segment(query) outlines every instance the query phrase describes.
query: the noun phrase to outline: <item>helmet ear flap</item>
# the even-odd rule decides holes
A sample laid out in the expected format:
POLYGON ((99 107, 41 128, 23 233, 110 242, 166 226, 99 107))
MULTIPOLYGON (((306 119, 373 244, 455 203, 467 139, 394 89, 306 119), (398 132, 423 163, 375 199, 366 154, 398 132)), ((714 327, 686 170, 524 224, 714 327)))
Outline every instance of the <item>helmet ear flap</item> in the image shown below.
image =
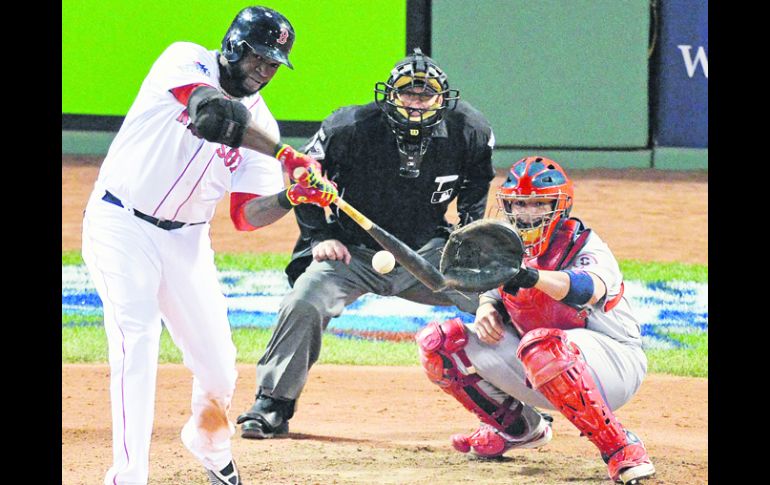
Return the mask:
POLYGON ((231 63, 235 63, 239 61, 242 56, 243 52, 243 45, 236 42, 232 39, 225 40, 225 47, 223 50, 223 54, 226 60, 231 63))

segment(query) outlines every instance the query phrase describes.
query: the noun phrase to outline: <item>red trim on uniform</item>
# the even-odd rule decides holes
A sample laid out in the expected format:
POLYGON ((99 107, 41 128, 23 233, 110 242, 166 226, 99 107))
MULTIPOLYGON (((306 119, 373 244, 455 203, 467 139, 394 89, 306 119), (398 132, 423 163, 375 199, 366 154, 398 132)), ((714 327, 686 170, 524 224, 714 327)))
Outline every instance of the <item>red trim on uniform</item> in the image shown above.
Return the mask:
POLYGON ((169 90, 182 105, 187 106, 189 98, 193 91, 195 89, 200 86, 207 86, 212 87, 207 84, 203 83, 195 83, 173 88, 169 90))
POLYGON ((604 312, 608 312, 618 304, 624 293, 624 282, 621 282, 620 288, 620 292, 614 297, 608 301, 606 303, 603 309, 604 312))
POLYGON ((250 200, 260 197, 259 195, 248 193, 233 192, 230 196, 230 216, 236 229, 240 231, 252 231, 257 229, 262 226, 255 226, 248 222, 245 216, 245 204, 250 200))

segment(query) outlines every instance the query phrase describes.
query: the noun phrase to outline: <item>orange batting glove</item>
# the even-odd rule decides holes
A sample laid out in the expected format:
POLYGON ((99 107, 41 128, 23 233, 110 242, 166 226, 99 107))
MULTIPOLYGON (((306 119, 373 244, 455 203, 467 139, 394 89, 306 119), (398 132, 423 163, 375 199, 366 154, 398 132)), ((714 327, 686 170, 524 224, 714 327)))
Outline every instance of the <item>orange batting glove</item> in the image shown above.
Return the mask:
POLYGON ((307 169, 313 166, 320 175, 321 170, 321 166, 319 162, 313 158, 303 153, 297 151, 289 145, 284 144, 279 147, 275 155, 275 158, 282 162, 285 170, 288 173, 291 180, 295 180, 293 174, 297 168, 303 168, 307 169))
POLYGON ((298 182, 292 185, 287 191, 287 197, 291 204, 295 206, 302 203, 310 203, 322 207, 327 207, 337 199, 338 196, 337 185, 323 177, 313 167, 309 167, 299 179, 298 182))

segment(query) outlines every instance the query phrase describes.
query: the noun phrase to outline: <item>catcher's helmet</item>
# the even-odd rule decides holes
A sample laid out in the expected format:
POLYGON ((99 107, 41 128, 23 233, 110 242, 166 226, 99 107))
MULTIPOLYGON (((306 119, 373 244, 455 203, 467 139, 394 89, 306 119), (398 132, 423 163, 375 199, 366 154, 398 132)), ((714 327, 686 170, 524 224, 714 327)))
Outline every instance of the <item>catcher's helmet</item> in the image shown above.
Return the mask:
POLYGON ((524 243, 527 256, 531 258, 539 256, 544 253, 557 226, 568 217, 572 208, 574 195, 573 184, 561 166, 552 160, 543 157, 535 156, 524 158, 514 163, 511 168, 507 179, 497 191, 496 196, 499 207, 518 231, 524 243), (549 208, 536 214, 524 208, 532 201, 548 202, 549 208))
POLYGON ((432 58, 425 55, 418 46, 413 53, 396 63, 390 74, 387 82, 376 82, 375 87, 375 102, 385 114, 391 127, 396 135, 399 151, 402 158, 401 175, 412 178, 419 176, 419 164, 427 148, 432 128, 442 121, 446 111, 454 108, 459 98, 459 90, 449 89, 448 77, 432 58), (426 107, 407 107, 402 97, 407 94, 432 100, 432 104, 426 107))
POLYGON ((221 51, 226 60, 232 63, 238 62, 244 54, 244 46, 247 46, 258 55, 274 60, 293 69, 292 65, 288 58, 295 39, 295 32, 288 19, 278 12, 269 8, 258 6, 245 8, 238 13, 225 35, 222 42, 221 51))

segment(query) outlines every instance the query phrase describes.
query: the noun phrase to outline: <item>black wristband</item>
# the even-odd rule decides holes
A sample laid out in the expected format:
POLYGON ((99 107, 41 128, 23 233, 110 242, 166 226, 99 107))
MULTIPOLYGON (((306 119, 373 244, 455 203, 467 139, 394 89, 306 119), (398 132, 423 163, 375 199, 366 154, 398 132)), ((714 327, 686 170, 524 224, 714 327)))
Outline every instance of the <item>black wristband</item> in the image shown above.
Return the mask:
POLYGON ((523 267, 512 279, 507 282, 507 285, 513 285, 522 288, 533 288, 539 279, 539 272, 536 268, 523 267))
POLYGON ((288 189, 278 194, 278 205, 283 208, 289 210, 287 209, 292 209, 294 206, 289 199, 287 194, 288 190, 288 189))

